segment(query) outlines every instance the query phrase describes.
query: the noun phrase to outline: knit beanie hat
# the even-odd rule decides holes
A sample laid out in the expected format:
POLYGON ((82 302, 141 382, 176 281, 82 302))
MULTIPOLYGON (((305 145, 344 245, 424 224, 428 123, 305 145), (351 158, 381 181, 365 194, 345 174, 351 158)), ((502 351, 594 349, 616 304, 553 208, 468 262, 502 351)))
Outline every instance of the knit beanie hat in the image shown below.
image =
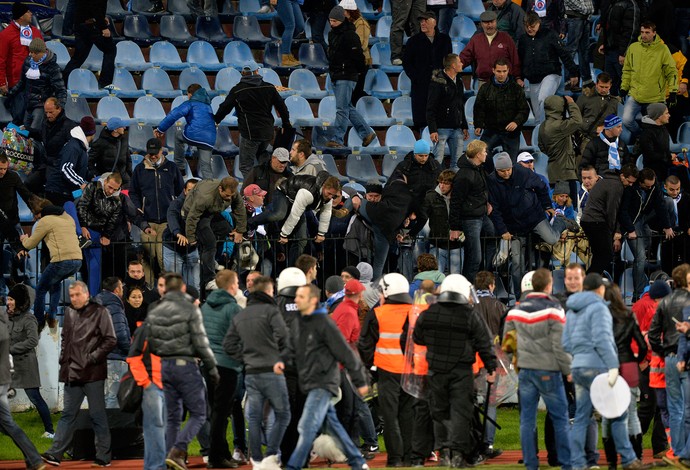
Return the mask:
POLYGON ((343 290, 344 286, 344 282, 340 276, 333 275, 327 278, 324 287, 326 292, 333 294, 343 290))
POLYGON ((33 53, 45 53, 47 49, 46 45, 43 39, 39 38, 33 38, 29 45, 29 51, 33 53))
POLYGON ((570 190, 569 183, 566 181, 559 181, 555 184, 553 193, 554 195, 565 194, 570 194, 570 190))
POLYGON ((329 19, 332 19, 337 21, 344 22, 346 18, 345 17, 345 13, 343 7, 337 5, 337 6, 333 7, 330 12, 329 15, 329 19))
POLYGON ((343 271, 341 272, 346 272, 355 279, 359 280, 361 276, 360 272, 356 267, 352 266, 347 266, 341 270, 343 271))
POLYGON ((30 299, 28 290, 26 285, 22 284, 17 284, 10 290, 7 296, 15 300, 15 311, 20 312, 26 310, 30 305, 30 299))
POLYGON ((650 286, 649 290, 649 294, 650 298, 655 299, 660 299, 670 294, 671 293, 671 289, 668 283, 662 280, 657 280, 650 286))
POLYGON ((510 156, 507 152, 500 152, 493 157, 494 161, 494 166, 496 170, 503 170, 508 169, 513 167, 513 163, 510 156))
POLYGON ((622 123, 622 119, 618 116, 615 114, 610 114, 605 118, 604 125, 604 129, 608 130, 613 128, 622 123))
POLYGON ((28 6, 20 2, 15 2, 12 7, 12 16, 13 20, 16 20, 23 16, 24 14, 30 10, 28 6))
POLYGON ((84 116, 80 122, 80 126, 86 136, 90 136, 96 134, 96 125, 93 117, 89 116, 84 116))
POLYGON ((647 114, 650 119, 655 120, 659 118, 665 112, 667 108, 664 103, 652 103, 647 106, 647 114))

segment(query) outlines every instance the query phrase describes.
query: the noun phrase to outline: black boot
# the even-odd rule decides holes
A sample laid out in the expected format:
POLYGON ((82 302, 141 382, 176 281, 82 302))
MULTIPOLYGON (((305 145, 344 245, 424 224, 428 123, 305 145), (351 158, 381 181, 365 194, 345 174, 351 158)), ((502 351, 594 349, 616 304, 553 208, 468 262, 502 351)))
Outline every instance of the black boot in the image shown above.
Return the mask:
POLYGON ((630 441, 634 451, 638 459, 642 460, 642 434, 639 434, 635 435, 630 435, 629 438, 630 441))
POLYGON ((613 438, 610 437, 603 439, 604 448, 607 462, 610 469, 615 469, 617 466, 617 453, 615 445, 613 438))

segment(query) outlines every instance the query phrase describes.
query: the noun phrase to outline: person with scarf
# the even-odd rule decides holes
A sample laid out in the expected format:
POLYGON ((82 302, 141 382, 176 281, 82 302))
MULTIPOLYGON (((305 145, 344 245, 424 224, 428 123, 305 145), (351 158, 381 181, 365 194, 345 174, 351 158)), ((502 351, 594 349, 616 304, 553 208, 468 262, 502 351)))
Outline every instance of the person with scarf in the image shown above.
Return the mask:
POLYGON ((138 286, 128 287, 125 294, 124 310, 132 337, 138 327, 145 319, 149 305, 144 300, 144 292, 142 288, 138 286))
POLYGON ((46 99, 56 97, 60 106, 64 106, 67 98, 67 92, 55 54, 47 48, 42 38, 34 38, 29 44, 29 54, 23 64, 19 82, 6 94, 11 98, 23 93, 25 97, 26 105, 23 122, 24 126, 31 131, 37 132, 41 131, 45 115, 43 106, 46 99))
POLYGON ((40 29, 31 25, 32 13, 28 6, 18 0, 12 6, 12 20, 4 30, 0 31, 0 93, 6 93, 18 83, 21 77, 23 65, 29 53, 29 46, 34 38, 43 38, 40 29))
POLYGON ((589 141, 584 150, 581 162, 579 168, 581 169, 587 166, 591 166, 595 168, 597 173, 600 174, 607 170, 620 170, 622 166, 628 163, 634 163, 626 145, 620 138, 622 131, 622 119, 615 114, 609 114, 604 121, 604 129, 599 133, 598 137, 589 141))

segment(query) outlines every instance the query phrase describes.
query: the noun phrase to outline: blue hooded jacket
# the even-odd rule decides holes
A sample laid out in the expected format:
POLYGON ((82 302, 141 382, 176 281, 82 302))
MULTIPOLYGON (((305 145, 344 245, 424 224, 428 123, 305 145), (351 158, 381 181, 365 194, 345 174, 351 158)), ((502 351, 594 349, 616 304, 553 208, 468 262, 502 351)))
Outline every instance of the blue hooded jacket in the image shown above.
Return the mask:
POLYGON ((183 135, 186 140, 192 144, 201 146, 205 148, 213 148, 216 141, 216 126, 213 116, 213 112, 210 104, 211 100, 205 89, 201 88, 192 95, 191 99, 174 108, 170 112, 160 123, 158 127, 159 131, 164 133, 168 129, 178 120, 185 117, 186 123, 183 131, 183 135))
POLYGON ((566 321, 562 337, 563 349, 574 357, 570 368, 579 368, 610 369, 619 367, 619 363, 613 331, 613 321, 606 302, 594 292, 586 291, 573 294, 568 299, 566 303, 567 310, 566 321))

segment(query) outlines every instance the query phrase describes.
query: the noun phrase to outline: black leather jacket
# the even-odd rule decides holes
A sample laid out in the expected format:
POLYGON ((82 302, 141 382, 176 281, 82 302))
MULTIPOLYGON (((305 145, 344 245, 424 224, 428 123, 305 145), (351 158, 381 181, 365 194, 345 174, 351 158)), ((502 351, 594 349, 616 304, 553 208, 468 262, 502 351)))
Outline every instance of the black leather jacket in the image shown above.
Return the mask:
POLYGON ((679 334, 676 330, 674 320, 682 321, 682 312, 685 307, 690 306, 690 292, 684 288, 677 288, 669 295, 662 299, 659 303, 648 334, 649 342, 653 351, 664 356, 676 353, 679 334))
POLYGON ((613 329, 616 346, 620 363, 631 362, 641 362, 646 358, 647 352, 647 345, 634 316, 630 315, 625 319, 618 319, 614 318, 613 329), (639 352, 637 357, 635 357, 631 347, 632 339, 637 344, 639 352))

